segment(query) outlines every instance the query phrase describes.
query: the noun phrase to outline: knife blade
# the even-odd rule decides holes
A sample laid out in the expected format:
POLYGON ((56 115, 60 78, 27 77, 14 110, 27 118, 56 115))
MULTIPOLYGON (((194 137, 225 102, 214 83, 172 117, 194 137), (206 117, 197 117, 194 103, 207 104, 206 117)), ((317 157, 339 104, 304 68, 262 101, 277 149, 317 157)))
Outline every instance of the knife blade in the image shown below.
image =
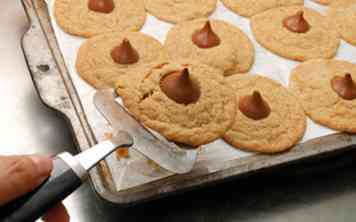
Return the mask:
POLYGON ((147 129, 132 116, 115 100, 116 94, 113 89, 98 90, 94 96, 94 103, 97 109, 111 125, 113 129, 119 131, 123 130, 129 133, 134 139, 135 144, 132 148, 138 151, 148 158, 155 162, 160 166, 167 170, 179 174, 189 173, 193 168, 198 154, 198 150, 187 147, 187 149, 180 147, 176 144, 167 140, 163 137, 159 135, 155 135, 147 129))

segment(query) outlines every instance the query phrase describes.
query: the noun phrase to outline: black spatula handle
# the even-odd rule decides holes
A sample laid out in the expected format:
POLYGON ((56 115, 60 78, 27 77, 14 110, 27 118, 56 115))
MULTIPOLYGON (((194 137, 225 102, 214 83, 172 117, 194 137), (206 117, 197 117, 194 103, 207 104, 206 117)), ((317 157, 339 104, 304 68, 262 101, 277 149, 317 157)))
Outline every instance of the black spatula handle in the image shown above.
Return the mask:
POLYGON ((75 190, 82 184, 81 178, 77 175, 69 165, 60 158, 55 158, 53 164, 53 170, 50 177, 45 181, 42 185, 32 192, 17 199, 5 205, 0 207, 0 221, 5 222, 30 222, 34 221, 43 216, 46 212, 64 199, 75 190))

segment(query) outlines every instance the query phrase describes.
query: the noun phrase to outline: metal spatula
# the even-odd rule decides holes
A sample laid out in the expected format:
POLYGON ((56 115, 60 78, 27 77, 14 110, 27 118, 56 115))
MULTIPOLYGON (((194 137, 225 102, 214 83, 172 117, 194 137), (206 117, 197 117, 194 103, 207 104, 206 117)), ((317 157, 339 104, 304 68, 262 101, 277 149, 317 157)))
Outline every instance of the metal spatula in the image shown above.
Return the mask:
POLYGON ((161 136, 155 135, 150 132, 125 110, 119 103, 115 101, 116 95, 115 91, 112 89, 105 89, 97 92, 94 97, 94 103, 97 108, 111 125, 113 129, 119 131, 123 130, 129 133, 134 139, 134 148, 147 157, 155 162, 162 167, 172 172, 179 174, 187 173, 191 171, 197 158, 198 149, 192 149, 188 147, 185 149, 178 146, 174 143, 168 141, 161 136))

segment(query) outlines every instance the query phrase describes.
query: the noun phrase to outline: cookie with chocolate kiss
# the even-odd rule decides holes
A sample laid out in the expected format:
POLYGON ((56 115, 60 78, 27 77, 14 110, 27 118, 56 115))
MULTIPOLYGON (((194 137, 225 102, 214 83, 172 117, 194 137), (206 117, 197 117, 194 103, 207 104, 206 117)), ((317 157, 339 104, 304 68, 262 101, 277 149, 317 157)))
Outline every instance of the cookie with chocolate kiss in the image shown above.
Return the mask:
POLYGON ((91 10, 96 12, 107 13, 107 14, 112 12, 113 11, 115 7, 114 2, 113 0, 89 0, 88 3, 88 8, 91 10))
POLYGON ((307 115, 314 121, 320 124, 335 130, 351 133, 356 133, 356 87, 355 83, 356 75, 356 64, 341 60, 325 60, 320 59, 316 60, 312 60, 301 64, 294 69, 290 78, 290 87, 293 93, 297 95, 307 115))
POLYGON ((66 32, 70 34, 87 38, 93 37, 97 35, 113 32, 120 32, 137 31, 144 25, 146 18, 146 12, 144 6, 143 0, 54 0, 54 14, 57 24, 66 32))
POLYGON ((200 96, 200 90, 198 84, 191 79, 190 74, 188 68, 184 68, 182 71, 174 72, 169 74, 165 76, 161 79, 160 84, 161 89, 169 98, 178 103, 187 105, 197 102, 200 96))
POLYGON ((170 140, 195 147, 212 142, 222 137, 232 124, 236 113, 236 100, 234 94, 225 81, 221 70, 203 64, 193 63, 186 61, 183 63, 163 63, 153 68, 145 69, 132 75, 123 76, 117 83, 117 93, 123 100, 125 106, 130 112, 133 115, 146 126, 158 132, 170 140))
POLYGON ((155 66, 156 62, 167 59, 167 57, 163 51, 161 43, 155 39, 142 33, 136 32, 118 32, 114 33, 110 33, 92 38, 83 43, 80 48, 77 56, 76 65, 76 69, 81 78, 97 89, 110 88, 115 87, 116 80, 124 75, 128 75, 132 70, 136 70, 139 72, 142 67, 146 66, 151 67, 155 66))
POLYGON ((254 48, 251 42, 245 34, 237 27, 224 21, 216 20, 197 19, 197 20, 179 23, 170 30, 167 36, 164 48, 170 59, 174 61, 185 60, 196 61, 222 70, 226 76, 238 73, 246 73, 252 66, 254 62, 254 48))
POLYGON ((125 65, 126 64, 134 64, 138 62, 140 57, 136 49, 131 45, 130 41, 126 38, 121 42, 121 44, 120 45, 112 49, 111 54, 112 59, 116 62, 116 63, 125 65))
POLYGON ((310 26, 308 22, 304 17, 304 13, 301 9, 301 11, 299 11, 294 15, 286 17, 283 21, 283 24, 285 28, 292 32, 299 33, 305 33, 309 31, 310 30, 310 26))
POLYGON ((342 98, 346 100, 352 100, 356 99, 356 85, 350 73, 347 73, 343 76, 338 76, 334 77, 331 81, 331 85, 334 91, 342 98))
POLYGON ((254 91, 251 95, 247 95, 243 97, 239 100, 239 108, 242 113, 249 118, 255 120, 259 120, 267 118, 270 115, 271 111, 269 104, 264 100, 260 92, 258 91, 254 91))
POLYGON ((300 141, 304 134, 306 126, 306 117, 303 110, 296 97, 280 84, 268 78, 257 75, 235 75, 225 79, 233 90, 238 104, 236 117, 234 123, 231 128, 224 136, 224 140, 236 148, 252 152, 265 153, 269 154, 282 152, 291 149, 294 145, 300 141))
POLYGON ((193 43, 199 47, 200 48, 212 48, 219 45, 221 41, 219 37, 214 31, 211 26, 211 25, 210 21, 207 21, 202 29, 198 30, 193 33, 192 38, 193 43))
POLYGON ((299 6, 292 6, 290 7, 283 7, 272 9, 256 15, 252 17, 250 25, 257 42, 267 49, 280 56, 297 61, 303 61, 320 58, 331 58, 335 56, 340 43, 339 35, 333 22, 313 9, 299 6))

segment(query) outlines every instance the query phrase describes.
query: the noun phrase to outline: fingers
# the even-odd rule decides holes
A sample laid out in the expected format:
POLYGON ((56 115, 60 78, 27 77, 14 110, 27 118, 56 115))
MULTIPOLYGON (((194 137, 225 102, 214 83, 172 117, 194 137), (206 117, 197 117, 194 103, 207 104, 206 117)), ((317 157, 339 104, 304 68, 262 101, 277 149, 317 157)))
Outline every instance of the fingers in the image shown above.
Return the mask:
MULTIPOLYGON (((4 204, 18 197, 31 191, 38 186, 43 183, 50 174, 52 170, 53 166, 52 161, 49 157, 41 156, 0 156, 0 205, 4 204)), ((47 222, 69 222, 69 216, 63 204, 58 204, 48 212, 44 219, 47 222)))
POLYGON ((60 203, 50 210, 43 218, 44 221, 47 222, 69 222, 70 220, 69 214, 68 213, 66 209, 62 203, 60 203))
POLYGON ((10 201, 31 191, 42 183, 50 174, 53 168, 52 161, 49 157, 39 156, 32 155, 34 156, 0 156, 0 206, 10 201))

